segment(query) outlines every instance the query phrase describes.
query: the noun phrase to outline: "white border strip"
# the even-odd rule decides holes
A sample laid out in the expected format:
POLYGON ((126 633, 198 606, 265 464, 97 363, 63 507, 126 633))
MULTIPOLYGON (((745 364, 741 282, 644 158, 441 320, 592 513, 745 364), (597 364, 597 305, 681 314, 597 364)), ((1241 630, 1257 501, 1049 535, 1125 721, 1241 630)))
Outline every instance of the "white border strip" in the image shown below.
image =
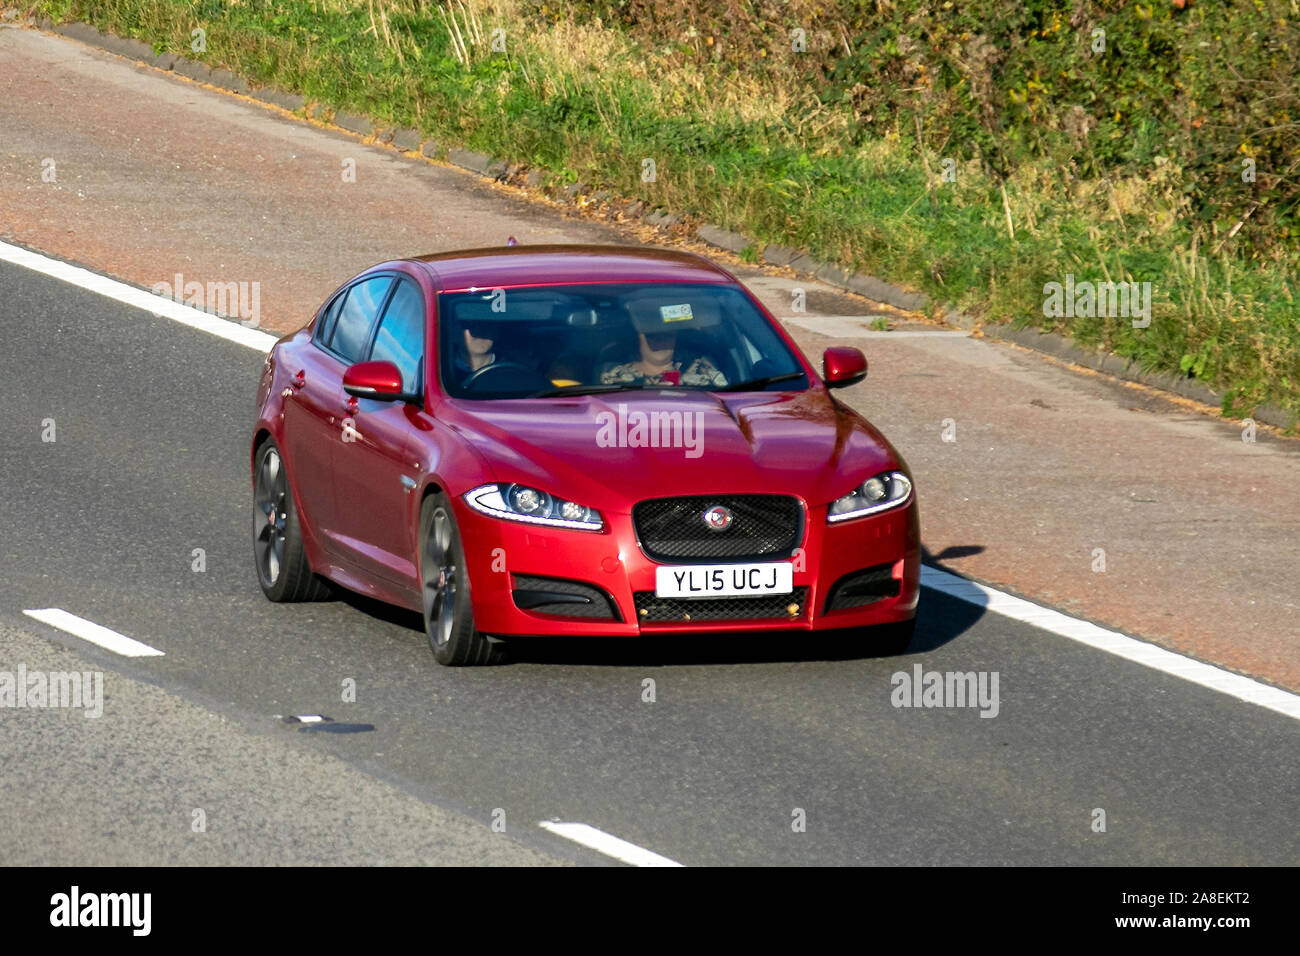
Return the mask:
POLYGON ((44 274, 122 303, 180 323, 263 353, 267 353, 279 337, 237 323, 90 271, 4 242, 0 242, 0 260, 44 274))
POLYGON ((164 656, 163 652, 119 633, 60 609, 24 610, 24 614, 122 656, 131 657, 164 656))
POLYGON ((682 867, 682 864, 631 843, 584 823, 541 821, 538 826, 546 830, 631 865, 642 867, 682 867))
POLYGON ((921 569, 921 585, 963 601, 980 606, 1008 617, 1245 701, 1300 719, 1300 696, 1101 627, 938 569, 923 565, 921 569))

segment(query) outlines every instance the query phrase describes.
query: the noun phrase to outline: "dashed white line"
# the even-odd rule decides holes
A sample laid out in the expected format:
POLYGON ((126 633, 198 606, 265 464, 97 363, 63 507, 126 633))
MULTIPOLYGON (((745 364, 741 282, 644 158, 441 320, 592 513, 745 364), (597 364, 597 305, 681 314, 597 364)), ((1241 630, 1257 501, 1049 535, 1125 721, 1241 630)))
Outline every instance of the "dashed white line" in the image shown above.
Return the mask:
POLYGON ((61 609, 50 609, 24 610, 24 614, 122 656, 129 657, 164 656, 162 651, 61 609))
POLYGON ((921 569, 921 585, 1052 633, 1059 635, 1248 702, 1300 720, 1300 696, 1093 624, 935 568, 923 565, 921 569))
POLYGON ((266 354, 277 340, 277 336, 241 325, 218 316, 67 263, 0 241, 0 261, 5 261, 69 283, 132 307, 136 307, 266 354))
POLYGON ((682 867, 682 864, 631 843, 584 823, 542 821, 538 825, 548 831, 631 865, 642 867, 682 867))

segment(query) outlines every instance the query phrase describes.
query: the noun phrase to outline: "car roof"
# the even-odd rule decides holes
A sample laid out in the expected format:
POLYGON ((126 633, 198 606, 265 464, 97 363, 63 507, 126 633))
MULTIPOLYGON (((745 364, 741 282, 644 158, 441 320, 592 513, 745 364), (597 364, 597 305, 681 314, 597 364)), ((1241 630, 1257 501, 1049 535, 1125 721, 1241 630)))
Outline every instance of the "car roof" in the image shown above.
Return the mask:
POLYGON ((467 289, 608 282, 694 282, 735 283, 735 279, 730 273, 701 256, 667 249, 577 244, 506 246, 465 250, 415 257, 413 261, 423 263, 433 274, 441 291, 458 291, 467 289))

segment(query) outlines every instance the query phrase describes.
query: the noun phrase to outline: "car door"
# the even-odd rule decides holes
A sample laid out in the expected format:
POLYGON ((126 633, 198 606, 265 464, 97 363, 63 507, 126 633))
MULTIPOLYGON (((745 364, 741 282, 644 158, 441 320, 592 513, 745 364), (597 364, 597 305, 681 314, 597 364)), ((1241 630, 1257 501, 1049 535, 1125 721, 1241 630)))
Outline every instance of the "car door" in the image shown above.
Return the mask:
MULTIPOLYGON (((393 275, 370 276, 352 284, 345 292, 338 308, 326 312, 300 362, 302 374, 293 380, 298 408, 299 465, 292 464, 297 484, 306 488, 317 509, 313 526, 320 544, 334 556, 346 558, 349 552, 343 541, 337 482, 337 448, 345 439, 345 419, 350 415, 341 383, 345 369, 364 357, 380 311, 393 285, 393 275)), ((288 414, 286 410, 286 433, 290 432, 288 414)))
POLYGON ((341 363, 324 349, 321 340, 327 341, 348 294, 346 288, 332 300, 323 311, 310 340, 295 345, 286 356, 289 363, 289 390, 284 402, 284 452, 298 507, 305 524, 312 529, 319 544, 332 553, 335 527, 334 489, 331 474, 332 445, 338 440, 337 393, 341 392, 341 363))
POLYGON ((377 575, 399 586, 417 588, 411 502, 410 496, 420 477, 410 453, 412 420, 423 392, 426 315, 424 292, 414 279, 400 276, 385 306, 364 360, 392 362, 402 373, 404 392, 416 402, 386 401, 346 396, 352 432, 335 447, 335 488, 339 541, 349 560, 365 573, 377 575))

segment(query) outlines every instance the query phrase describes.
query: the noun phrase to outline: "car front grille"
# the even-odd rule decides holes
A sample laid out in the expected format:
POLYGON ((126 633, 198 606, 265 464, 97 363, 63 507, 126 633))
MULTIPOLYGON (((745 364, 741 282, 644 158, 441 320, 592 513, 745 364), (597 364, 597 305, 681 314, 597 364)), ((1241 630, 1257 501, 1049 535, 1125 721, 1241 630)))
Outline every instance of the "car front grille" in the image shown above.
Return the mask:
POLYGON ((803 510, 798 500, 789 496, 765 494, 746 495, 704 495, 650 499, 636 503, 631 514, 641 548, 649 558, 661 561, 690 561, 766 559, 789 558, 800 541, 803 528, 803 510), (724 507, 731 513, 731 523, 723 530, 713 530, 704 521, 705 512, 716 506, 724 507))
POLYGON ((658 598, 654 591, 634 592, 634 601, 640 623, 683 623, 726 620, 768 620, 777 619, 796 621, 804 615, 808 587, 797 587, 789 594, 745 598, 741 597, 696 599, 670 598, 658 598))

